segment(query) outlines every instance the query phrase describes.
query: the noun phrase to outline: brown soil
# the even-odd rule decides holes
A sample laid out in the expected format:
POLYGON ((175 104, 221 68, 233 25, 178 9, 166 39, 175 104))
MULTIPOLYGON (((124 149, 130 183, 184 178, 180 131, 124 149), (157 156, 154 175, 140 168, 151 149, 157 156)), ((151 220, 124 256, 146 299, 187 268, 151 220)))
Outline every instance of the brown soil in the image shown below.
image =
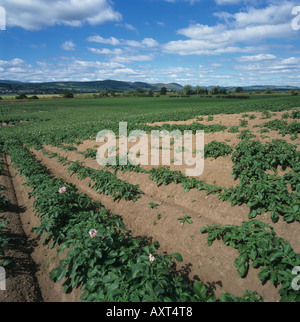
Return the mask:
MULTIPOLYGON (((246 289, 256 291, 264 297, 265 301, 279 301, 278 290, 269 281, 263 286, 257 276, 259 271, 251 267, 246 278, 240 278, 233 263, 238 254, 235 249, 225 246, 222 241, 215 241, 212 246, 207 247, 207 235, 200 234, 200 228, 212 223, 240 225, 243 221, 248 220, 249 209, 245 205, 232 207, 229 202, 222 202, 214 195, 207 196, 205 192, 194 190, 185 194, 181 185, 171 184, 167 186, 159 186, 148 178, 148 174, 126 173, 118 172, 118 177, 133 184, 139 184, 141 189, 145 194, 135 202, 124 201, 114 202, 110 196, 101 195, 87 186, 89 179, 80 180, 75 176, 67 175, 67 167, 62 166, 55 158, 51 159, 38 151, 33 151, 39 161, 46 165, 53 175, 61 177, 76 185, 79 190, 87 194, 95 200, 100 200, 107 209, 122 216, 125 224, 132 232, 134 236, 146 236, 153 240, 159 241, 160 245, 159 252, 178 252, 183 256, 184 262, 179 267, 193 279, 195 277, 213 289, 218 298, 225 291, 241 297, 246 289), (186 223, 181 225, 177 218, 188 214, 194 222, 190 225, 186 223), (154 202, 158 204, 157 209, 149 209, 149 202, 154 202), (159 220, 157 214, 162 214, 159 220)), ((76 290, 68 295, 63 294, 61 285, 52 283, 49 278, 49 272, 54 268, 58 261, 55 249, 49 250, 48 246, 42 246, 40 241, 35 234, 31 232, 31 228, 38 225, 40 219, 34 215, 32 203, 32 199, 28 199, 28 187, 22 187, 23 179, 17 175, 15 170, 8 165, 5 175, 0 178, 6 188, 7 196, 11 199, 14 206, 8 213, 0 214, 3 218, 8 215, 10 219, 9 230, 18 236, 19 241, 8 250, 6 255, 16 259, 16 269, 22 267, 22 271, 17 273, 9 273, 7 281, 7 292, 0 291, 0 301, 42 301, 51 302, 80 301, 80 291, 76 290), (22 265, 25 261, 22 256, 26 257, 27 265, 22 265)), ((216 159, 206 159, 205 164, 205 170, 200 179, 208 183, 216 183, 221 186, 228 187, 237 183, 231 176, 232 162, 230 156, 216 159)), ((269 214, 265 214, 257 218, 271 224, 279 236, 289 240, 296 253, 300 252, 299 223, 287 224, 281 219, 275 225, 271 222, 269 214)), ((95 160, 85 158, 77 152, 68 152, 54 147, 46 146, 46 150, 56 152, 72 161, 83 161, 85 166, 97 169, 101 168, 95 160)), ((253 120, 246 119, 249 123, 248 128, 257 135, 256 139, 264 141, 283 137, 276 132, 260 134, 253 126, 270 120, 260 120, 261 113, 249 113, 258 116, 253 120), (269 137, 262 139, 262 134, 269 137)), ((225 132, 205 135, 205 143, 215 140, 225 142, 234 147, 239 141, 236 134, 225 132)), ((227 126, 238 125, 242 114, 235 115, 215 115, 213 121, 207 123, 221 123, 227 126)), ((78 151, 82 151, 100 144, 93 140, 89 140, 78 146, 78 151)), ((291 141, 289 135, 283 139, 290 143, 300 145, 299 140, 291 141)), ((171 169, 183 170, 183 166, 179 168, 171 164, 171 169)), ((282 112, 271 118, 281 119, 282 112)))
POLYGON ((5 250, 5 257, 13 260, 14 266, 6 268, 6 291, 0 291, 0 302, 69 302, 80 301, 80 294, 77 290, 70 294, 64 294, 61 284, 55 284, 50 281, 49 275, 51 270, 57 266, 59 259, 56 255, 56 249, 50 249, 46 246, 43 246, 41 240, 36 234, 31 231, 32 228, 39 225, 39 218, 34 214, 33 199, 28 199, 29 188, 23 185, 25 182, 23 178, 18 175, 16 170, 11 167, 9 156, 4 162, 4 171, 0 178, 0 183, 5 187, 4 194, 10 200, 11 205, 6 213, 0 213, 0 220, 4 219, 8 217, 8 221, 6 225, 8 230, 7 236, 13 238, 9 245, 5 250))
POLYGON ((14 239, 10 242, 10 247, 5 248, 5 259, 13 259, 14 265, 11 269, 6 268, 6 291, 0 291, 0 302, 40 302, 42 298, 37 280, 35 274, 37 271, 37 267, 31 256, 32 249, 36 244, 35 240, 27 237, 22 226, 21 217, 24 213, 26 211, 18 201, 10 173, 5 161, 3 165, 4 170, 3 173, 0 177, 0 184, 5 187, 4 194, 11 202, 8 212, 2 213, 0 215, 1 220, 8 218, 9 220, 7 224, 8 232, 7 236, 14 239))

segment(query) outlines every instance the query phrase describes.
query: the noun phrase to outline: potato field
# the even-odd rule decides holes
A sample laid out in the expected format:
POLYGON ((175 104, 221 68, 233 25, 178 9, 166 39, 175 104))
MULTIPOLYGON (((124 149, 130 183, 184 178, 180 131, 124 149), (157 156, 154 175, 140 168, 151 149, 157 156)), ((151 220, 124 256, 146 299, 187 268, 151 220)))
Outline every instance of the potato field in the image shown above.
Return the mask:
MULTIPOLYGON (((0 201, 0 264, 6 271, 6 291, 0 291, 0 301, 29 302, 165 302, 300 302, 300 130, 300 97, 285 94, 253 95, 248 99, 213 97, 147 97, 80 99, 41 99, 33 101, 0 101, 1 192, 0 201), (99 165, 96 158, 102 143, 96 141, 97 132, 107 129, 116 133, 116 153, 120 149, 119 122, 127 122, 128 131, 141 130, 150 135, 151 131, 191 130, 194 136, 198 130, 204 131, 204 172, 199 176, 186 176, 186 165, 176 165, 174 139, 170 143, 170 165, 144 165, 122 164, 117 156, 115 164, 99 165)), ((155 146, 158 152, 164 151, 162 146, 155 146)), ((194 141, 191 153, 197 152, 194 141)), ((129 142, 128 148, 135 145, 129 142)))

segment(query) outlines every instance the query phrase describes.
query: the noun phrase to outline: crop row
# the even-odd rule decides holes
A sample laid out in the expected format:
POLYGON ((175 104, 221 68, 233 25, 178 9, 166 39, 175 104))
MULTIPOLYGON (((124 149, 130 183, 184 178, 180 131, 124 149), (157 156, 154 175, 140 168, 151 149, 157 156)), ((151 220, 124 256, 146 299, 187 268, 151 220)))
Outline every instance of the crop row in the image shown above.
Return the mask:
MULTIPOLYGON (((181 171, 174 171, 170 170, 170 167, 160 167, 152 168, 149 170, 144 169, 138 165, 133 165, 129 163, 121 166, 119 158, 117 155, 116 160, 116 165, 106 165, 106 169, 114 169, 114 178, 117 178, 115 174, 119 171, 126 172, 131 172, 148 174, 150 180, 156 182, 158 186, 162 185, 168 185, 172 183, 182 184, 185 192, 187 192, 192 189, 197 189, 200 191, 205 190, 209 194, 216 194, 222 192, 222 187, 220 187, 215 184, 208 184, 201 180, 184 175, 181 171)), ((100 178, 103 170, 97 170, 86 167, 79 161, 74 162, 68 161, 66 157, 62 157, 57 153, 53 153, 43 150, 43 153, 48 155, 50 157, 57 157, 57 161, 61 162, 65 165, 70 165, 68 173, 77 173, 78 179, 84 179, 88 177, 92 178, 92 182, 94 180, 94 187, 101 187, 101 181, 97 179, 99 173, 100 178)), ((135 200, 140 195, 131 195, 123 194, 127 198, 124 200, 135 200)), ((139 194, 144 193, 135 184, 134 187, 139 190, 134 191, 139 194)), ((100 193, 105 193, 103 187, 96 191, 100 193)), ((121 186, 128 183, 118 179, 121 186)), ((116 197, 120 198, 119 192, 116 197)), ((111 192, 106 194, 112 194, 111 192)))
MULTIPOLYGON (((216 159, 219 157, 226 156, 230 155, 233 151, 233 150, 227 143, 223 142, 219 142, 215 140, 212 141, 204 145, 204 158, 208 158, 210 157, 216 159)), ((77 152, 85 156, 85 158, 89 158, 96 159, 97 154, 97 150, 95 149, 88 148, 86 151, 82 152, 77 152)), ((73 151, 77 149, 73 146, 69 146, 67 145, 59 147, 65 150, 71 150, 73 151)), ((196 151, 199 153, 202 151, 196 151)), ((170 146, 172 143, 171 141, 170 146)))
MULTIPOLYGON (((58 266, 51 271, 50 276, 51 280, 58 282, 63 281, 64 291, 69 292, 73 289, 79 287, 84 292, 81 298, 86 301, 174 301, 178 302, 195 301, 216 301, 216 296, 208 293, 205 286, 196 281, 192 286, 184 281, 183 278, 170 270, 173 258, 180 262, 182 259, 180 254, 162 255, 156 253, 159 246, 157 242, 150 244, 143 238, 133 238, 130 232, 125 226, 120 216, 109 214, 101 204, 93 202, 87 195, 78 192, 76 187, 59 178, 50 176, 46 167, 41 164, 35 159, 34 155, 18 142, 13 145, 12 141, 6 149, 11 158, 13 166, 18 169, 18 173, 24 177, 27 185, 31 187, 30 197, 34 198, 34 207, 41 221, 40 226, 35 227, 34 231, 43 237, 44 244, 51 243, 50 247, 58 247, 57 253, 65 252, 66 256, 60 261, 58 266)), ((261 297, 254 292, 246 291, 245 296, 240 298, 234 296, 230 294, 224 294, 219 301, 262 301, 261 297)))
MULTIPOLYGON (((10 203, 9 201, 2 192, 3 191, 5 187, 1 185, 0 186, 0 212, 4 212, 7 208, 10 203)), ((3 165, 3 160, 1 148, 0 146, 0 175, 4 174, 3 173, 3 168, 2 163, 3 165)))
POLYGON ((68 170, 68 174, 76 174, 79 179, 91 178, 89 184, 96 192, 108 195, 112 195, 114 201, 119 199, 130 200, 136 201, 140 196, 143 193, 139 187, 139 185, 133 185, 125 181, 118 179, 116 175, 108 171, 102 170, 96 170, 88 167, 84 167, 79 161, 76 161, 71 164, 68 170))
POLYGON ((233 176, 240 179, 239 184, 233 188, 225 189, 219 197, 223 200, 231 201, 232 205, 241 204, 246 203, 250 209, 249 218, 254 218, 259 214, 270 211, 272 221, 276 222, 281 214, 286 222, 300 221, 300 152, 296 151, 296 146, 288 143, 282 139, 274 140, 270 143, 263 144, 258 141, 252 141, 246 138, 236 146, 232 158, 234 163, 233 170, 233 176), (277 175, 278 169, 290 171, 282 176, 277 175), (293 192, 289 192, 288 185, 293 192))
POLYGON ((281 287, 278 292, 281 297, 280 301, 285 302, 300 302, 300 293, 297 287, 293 286, 296 277, 292 270, 300 265, 300 254, 296 254, 292 248, 289 242, 277 236, 272 226, 256 220, 251 220, 248 222, 243 222, 242 226, 226 225, 223 226, 214 224, 202 228, 200 232, 208 234, 207 240, 210 247, 216 239, 224 241, 225 245, 233 247, 239 251, 239 256, 235 259, 234 263, 240 276, 245 277, 249 269, 250 261, 255 269, 261 268, 258 277, 264 285, 269 279, 275 287, 281 287))
MULTIPOLYGON (((0 220, 0 266, 4 267, 8 266, 12 263, 12 259, 4 258, 4 248, 8 247, 10 240, 11 242, 11 237, 7 237, 7 229, 6 224, 8 221, 8 217, 5 218, 0 220), (1 262, 1 257, 5 259, 1 262)), ((2 193, 4 186, 0 185, 0 213, 7 211, 7 208, 10 204, 10 202, 2 193)), ((3 155, 2 146, 0 146, 0 175, 3 175, 3 155)))
POLYGON ((42 148, 43 154, 48 155, 48 157, 52 158, 56 157, 58 162, 68 166, 68 174, 77 174, 78 179, 82 180, 87 178, 91 179, 88 184, 94 190, 100 193, 113 196, 114 201, 119 199, 136 201, 140 196, 143 192, 139 187, 139 185, 133 185, 126 181, 120 180, 115 174, 103 169, 104 170, 97 170, 89 167, 85 167, 82 162, 76 161, 74 162, 68 161, 66 157, 63 157, 57 153, 52 153, 42 148))
POLYGON ((285 136, 287 134, 293 135, 297 137, 297 136, 300 132, 300 122, 296 121, 296 120, 290 123, 287 122, 287 121, 275 119, 275 120, 270 121, 260 125, 260 127, 265 128, 267 128, 271 130, 277 131, 283 136, 285 136))
POLYGON ((4 258, 4 250, 7 246, 8 248, 9 243, 11 240, 11 238, 7 236, 6 232, 7 226, 6 228, 6 223, 8 220, 8 218, 3 219, 5 220, 0 220, 0 267, 4 267, 9 266, 12 262, 12 260, 10 259, 4 258))

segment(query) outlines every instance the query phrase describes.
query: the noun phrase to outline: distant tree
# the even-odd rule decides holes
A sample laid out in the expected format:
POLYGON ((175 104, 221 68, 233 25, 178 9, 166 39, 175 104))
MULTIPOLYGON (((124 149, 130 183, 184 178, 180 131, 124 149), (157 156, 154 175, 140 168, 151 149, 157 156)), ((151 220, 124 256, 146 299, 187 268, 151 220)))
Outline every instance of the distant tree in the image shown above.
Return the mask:
POLYGON ((30 97, 28 98, 30 99, 39 99, 39 97, 35 95, 34 95, 30 97))
POLYGON ((135 91, 132 89, 131 89, 127 91, 126 95, 129 96, 134 96, 135 95, 135 91))
POLYGON ((67 90, 66 89, 63 93, 63 97, 66 98, 74 98, 74 97, 73 93, 67 90))
POLYGON ((147 92, 147 96, 152 97, 153 97, 154 94, 152 90, 150 88, 147 92))
POLYGON ((166 87, 162 87, 160 91, 160 95, 166 95, 167 91, 167 88, 166 87))
POLYGON ((101 90, 99 94, 99 97, 107 97, 108 96, 108 92, 105 90, 101 90))
POLYGON ((146 93, 144 89, 140 88, 137 88, 136 91, 136 95, 139 96, 145 96, 145 92, 146 93))
POLYGON ((243 92, 243 88, 241 87, 237 87, 235 90, 236 93, 239 93, 243 92))
POLYGON ((25 94, 21 94, 15 97, 17 99, 28 99, 27 95, 25 94))
POLYGON ((292 89, 291 90, 291 95, 294 96, 298 95, 298 91, 297 93, 294 88, 292 89))
POLYGON ((215 86, 211 88, 209 92, 210 92, 210 94, 214 95, 218 95, 220 90, 220 86, 215 86))
POLYGON ((226 95, 227 94, 227 90, 224 88, 219 90, 219 94, 226 95))
POLYGON ((195 86, 193 90, 194 94, 203 94, 207 93, 207 90, 200 86, 195 86))
POLYGON ((185 95, 191 95, 193 94, 193 90, 191 85, 185 85, 182 90, 182 94, 185 95))

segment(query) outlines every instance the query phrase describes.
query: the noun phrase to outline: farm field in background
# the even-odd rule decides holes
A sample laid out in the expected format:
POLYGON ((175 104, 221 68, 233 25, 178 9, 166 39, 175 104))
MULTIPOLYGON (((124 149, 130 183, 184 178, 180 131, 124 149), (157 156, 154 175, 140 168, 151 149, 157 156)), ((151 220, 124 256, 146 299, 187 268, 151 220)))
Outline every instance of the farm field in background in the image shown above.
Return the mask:
MULTIPOLYGON (((300 265, 300 97, 287 95, 250 95, 249 99, 233 99, 213 97, 195 97, 153 97, 39 100, 29 101, 0 101, 2 169, 1 180, 3 201, 0 216, 0 266, 6 264, 8 286, 20 285, 20 293, 5 293, 8 299, 18 301, 24 297, 31 301, 182 301, 300 301, 300 291, 292 288, 296 275, 291 271, 300 265), (145 166, 119 165, 103 167, 96 162, 97 148, 102 144, 95 142, 98 131, 109 129, 118 134, 120 122, 128 122, 128 131, 143 130, 148 133, 152 130, 203 130, 205 134, 204 171, 200 177, 186 177, 183 166, 145 166), (11 238, 1 244, 8 237, 19 237, 24 235, 31 249, 32 262, 25 267, 34 276, 31 280, 16 275, 22 264, 16 251, 20 246, 11 238), (29 293, 27 286, 31 283, 35 285, 29 293), (88 234, 93 228, 97 235, 88 234)), ((174 147, 171 141, 170 152, 172 158, 174 147)))

